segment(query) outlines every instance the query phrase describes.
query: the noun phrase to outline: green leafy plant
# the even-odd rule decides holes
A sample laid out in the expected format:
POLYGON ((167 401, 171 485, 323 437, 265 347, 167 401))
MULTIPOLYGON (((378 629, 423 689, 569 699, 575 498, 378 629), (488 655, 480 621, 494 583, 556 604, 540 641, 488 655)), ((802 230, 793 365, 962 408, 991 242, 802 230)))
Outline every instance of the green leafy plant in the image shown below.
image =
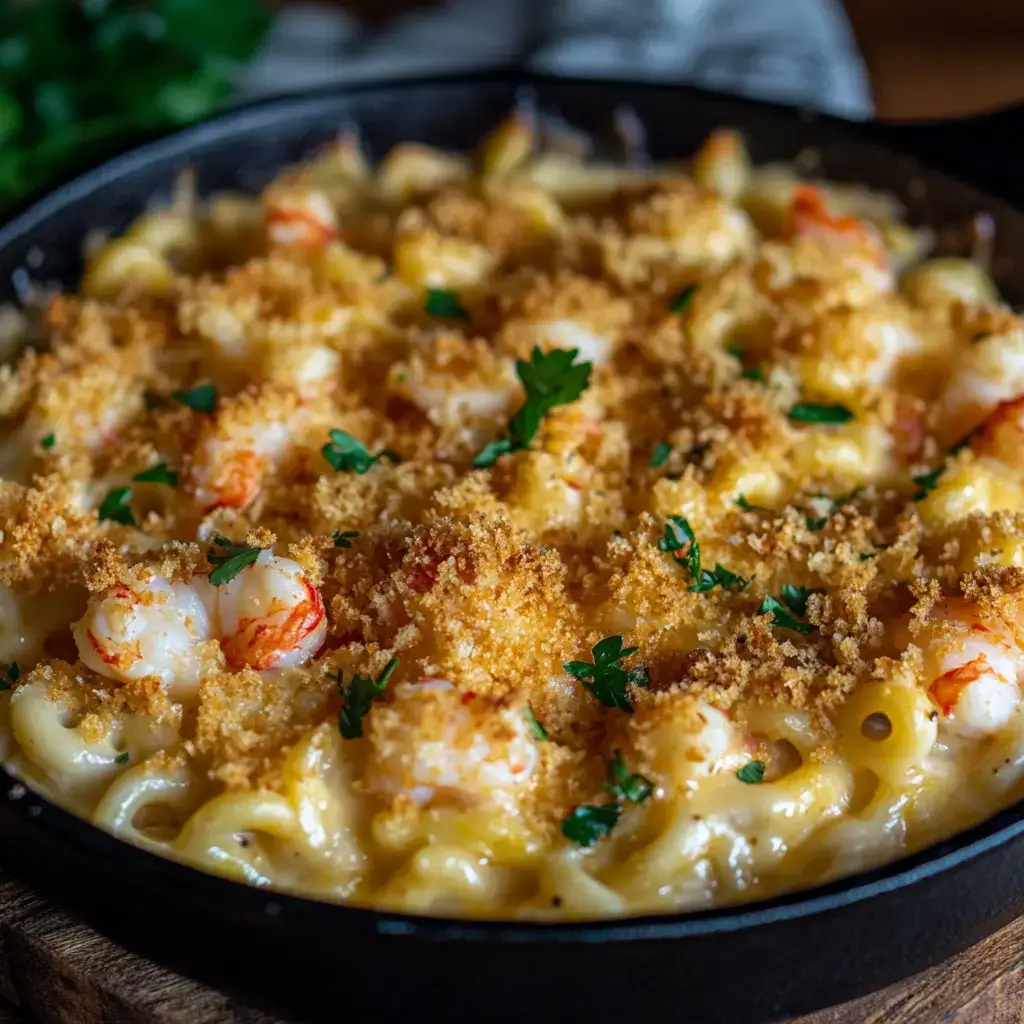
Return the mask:
POLYGON ((235 71, 254 54, 269 25, 269 12, 256 0, 8 0, 0 5, 0 203, 43 186, 49 181, 109 152, 111 147, 208 116, 227 97, 235 71))

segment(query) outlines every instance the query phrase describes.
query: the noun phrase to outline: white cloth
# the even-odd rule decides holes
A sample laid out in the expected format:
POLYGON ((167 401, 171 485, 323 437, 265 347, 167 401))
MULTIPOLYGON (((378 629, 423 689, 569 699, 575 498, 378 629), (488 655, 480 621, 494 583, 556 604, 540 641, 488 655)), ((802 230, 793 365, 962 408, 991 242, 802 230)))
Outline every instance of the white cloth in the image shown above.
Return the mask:
POLYGON ((872 110, 866 72, 838 0, 451 0, 441 6, 403 16, 379 29, 369 29, 340 9, 309 4, 290 7, 276 17, 265 44, 239 84, 239 99, 335 83, 516 66, 556 74, 685 82, 721 91, 819 109, 851 118, 868 118, 872 110))

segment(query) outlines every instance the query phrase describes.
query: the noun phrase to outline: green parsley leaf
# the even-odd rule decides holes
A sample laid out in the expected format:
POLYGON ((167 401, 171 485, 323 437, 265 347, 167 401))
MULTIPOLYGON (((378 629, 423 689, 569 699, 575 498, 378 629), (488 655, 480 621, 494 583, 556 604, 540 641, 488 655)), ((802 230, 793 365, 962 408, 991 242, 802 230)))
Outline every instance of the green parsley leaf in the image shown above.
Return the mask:
POLYGON ((334 542, 334 546, 342 548, 352 548, 351 540, 359 536, 359 531, 342 531, 338 529, 331 535, 334 542))
POLYGON ((742 361, 745 355, 745 350, 740 346, 736 344, 727 346, 726 351, 729 355, 738 360, 742 361))
POLYGON ((125 751, 118 755, 115 759, 115 763, 120 764, 124 764, 128 762, 130 757, 129 752, 125 751))
POLYGON ((105 498, 99 508, 97 513, 99 521, 109 520, 128 526, 135 526, 136 522, 128 504, 131 494, 130 487, 119 487, 111 490, 105 498))
POLYGON ((673 449, 671 445, 665 442, 658 442, 654 448, 650 460, 650 467, 656 469, 661 467, 668 459, 673 449))
POLYGON ((55 442, 55 435, 51 432, 41 440, 41 447, 45 450, 53 449, 55 442))
POLYGON ((674 295, 670 301, 669 310, 671 314, 679 314, 685 311, 691 303, 697 291, 697 286, 693 285, 682 289, 674 295))
POLYGON ((876 551, 869 552, 863 553, 859 556, 859 560, 863 562, 874 558, 878 555, 876 551))
POLYGON ((770 595, 766 595, 756 614, 771 614, 773 618, 773 625, 794 630, 806 636, 813 632, 816 628, 813 624, 802 621, 797 618, 777 599, 770 595))
POLYGON ((133 476, 132 480, 136 482, 143 482, 163 484, 174 488, 177 484, 177 476, 176 472, 169 469, 165 463, 161 462, 133 476))
POLYGON ((473 458, 473 465, 477 468, 487 468, 494 465, 500 456, 507 454, 517 449, 513 441, 508 438, 502 438, 497 441, 489 443, 473 458))
POLYGON ((228 582, 240 573, 246 567, 256 562, 262 552, 259 547, 242 544, 235 544, 218 535, 214 539, 208 554, 208 560, 215 568, 210 572, 209 581, 216 586, 220 586, 228 582))
POLYGON ((615 750, 613 759, 609 765, 608 780, 604 785, 605 789, 620 800, 627 800, 638 804, 642 803, 652 795, 654 788, 654 784, 642 775, 632 774, 628 772, 621 750, 615 750))
POLYGON ((741 379, 749 380, 755 382, 764 383, 766 379, 763 369, 759 367, 751 367, 743 371, 740 375, 741 379))
POLYGON ((785 584, 781 587, 780 595, 783 602, 796 614, 800 616, 805 616, 807 604, 809 597, 814 591, 807 587, 785 584))
POLYGON ((468 311, 462 304, 456 292, 444 289, 428 288, 425 294, 424 303, 424 309, 427 314, 433 317, 447 319, 470 320, 470 315, 468 311))
POLYGON ((846 423, 854 418, 854 414, 846 407, 840 404, 827 404, 808 402, 798 402, 791 407, 788 414, 790 420, 796 422, 835 424, 846 423))
POLYGON ((608 834, 616 825, 622 812, 621 808, 616 802, 598 806, 590 805, 577 806, 562 822, 562 834, 571 841, 583 847, 589 847, 598 839, 608 834))
POLYGON ((805 524, 807 529, 812 532, 818 532, 826 526, 829 520, 829 516, 825 516, 818 518, 813 518, 810 516, 805 514, 805 524))
POLYGON ((692 579, 696 581, 700 576, 700 550, 693 531, 686 519, 681 516, 671 515, 666 523, 663 536, 658 542, 658 548, 663 552, 672 553, 674 558, 685 565, 692 579))
POLYGON ((718 586, 727 591, 741 592, 747 588, 755 577, 747 579, 730 571, 716 562, 714 570, 701 569, 698 580, 687 589, 691 592, 707 592, 718 586))
POLYGON ((927 495, 937 487, 940 478, 944 472, 946 467, 943 465, 928 473, 913 476, 912 479, 918 486, 918 491, 913 495, 912 500, 916 502, 923 500, 927 495))
POLYGON ((329 432, 330 441, 320 449, 324 458, 337 471, 353 472, 357 475, 364 475, 378 461, 385 459, 396 463, 400 461, 398 454, 390 450, 383 450, 372 456, 364 445, 351 435, 343 431, 334 429, 329 432))
POLYGON ((764 763, 758 760, 752 760, 738 770, 736 773, 737 778, 741 781, 748 784, 754 784, 762 782, 764 777, 766 767, 764 763))
POLYGON ((339 728, 342 736, 347 739, 355 739, 363 736, 363 719, 368 712, 374 699, 383 693, 391 676, 399 663, 398 657, 391 659, 380 674, 375 679, 364 677, 357 673, 346 688, 341 672, 331 677, 337 681, 339 694, 344 702, 339 715, 339 728))
POLYGON ((966 435, 948 450, 948 454, 951 456, 955 455, 968 446, 979 432, 982 428, 975 428, 966 435))
POLYGON ((12 662, 8 668, 0 676, 0 691, 4 691, 11 690, 14 684, 16 684, 20 677, 20 671, 16 662, 12 662))
POLYGON ((524 716, 528 725, 533 733, 539 740, 544 741, 549 740, 549 736, 543 725, 539 722, 529 704, 524 711, 524 716))
POLYGON ((536 346, 529 362, 517 360, 516 372, 525 390, 525 402, 509 421, 507 437, 487 445, 473 460, 475 468, 486 468, 492 466, 502 454, 528 448, 538 431, 543 417, 553 408, 575 402, 588 386, 592 366, 589 362, 574 363, 579 351, 575 349, 553 349, 545 354, 536 346))
POLYGON ((196 387, 190 390, 177 390, 173 392, 171 397, 176 401, 198 412, 211 415, 215 410, 217 402, 217 393, 216 384, 208 383, 196 387))
POLYGON ((738 507, 746 511, 758 511, 771 512, 772 510, 766 507, 750 503, 741 492, 735 503, 738 507))
POLYGON ((636 647, 624 648, 621 635, 605 637, 592 648, 593 663, 574 661, 563 664, 564 670, 582 682, 585 688, 605 706, 632 713, 633 708, 626 689, 631 685, 645 687, 650 683, 646 671, 641 665, 627 671, 618 664, 620 660, 635 653, 636 647))

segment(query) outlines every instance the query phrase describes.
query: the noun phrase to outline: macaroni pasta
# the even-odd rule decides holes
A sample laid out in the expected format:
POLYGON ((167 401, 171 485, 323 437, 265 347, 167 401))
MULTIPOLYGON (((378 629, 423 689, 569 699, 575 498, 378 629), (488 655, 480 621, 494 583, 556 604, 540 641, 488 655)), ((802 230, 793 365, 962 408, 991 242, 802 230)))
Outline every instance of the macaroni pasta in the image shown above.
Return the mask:
POLYGON ((735 132, 716 131, 690 162, 643 169, 586 162, 546 143, 522 113, 501 125, 472 158, 402 144, 373 168, 351 135, 278 178, 259 197, 217 196, 199 204, 185 178, 173 203, 91 250, 79 292, 52 296, 28 347, 0 372, 0 666, 0 759, 26 782, 124 841, 233 879, 332 900, 433 914, 543 919, 604 917, 747 902, 891 861, 981 819, 1020 797, 1024 772, 1024 445, 1024 323, 1002 304, 984 269, 964 260, 925 258, 926 236, 902 223, 895 202, 846 185, 800 182, 788 168, 754 168, 735 132))

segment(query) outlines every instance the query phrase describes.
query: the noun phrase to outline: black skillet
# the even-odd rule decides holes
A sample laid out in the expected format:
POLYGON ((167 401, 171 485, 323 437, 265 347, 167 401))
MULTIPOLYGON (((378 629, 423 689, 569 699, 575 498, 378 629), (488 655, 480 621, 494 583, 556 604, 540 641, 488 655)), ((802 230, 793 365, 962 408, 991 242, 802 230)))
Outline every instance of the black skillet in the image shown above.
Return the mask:
MULTIPOLYGON (((339 1020, 363 1009, 384 1020, 410 1015, 441 1019, 663 1020, 754 1024, 848 999, 934 964, 1024 912, 1024 813, 1013 807, 972 830, 889 867, 818 889, 735 909, 604 922, 547 926, 433 919, 347 908, 250 888, 199 873, 123 844, 33 794, 0 771, 0 856, 4 864, 131 947, 296 1019, 339 1020)), ((526 82, 541 105, 589 132, 601 133, 616 105, 628 104, 641 116, 654 158, 686 155, 717 125, 743 128, 758 161, 789 159, 814 148, 826 175, 888 189, 905 200, 912 222, 959 229, 982 209, 997 222, 995 274, 1011 301, 1024 298, 1012 266, 1024 253, 1024 212, 880 146, 869 128, 680 87, 533 78, 504 74, 366 86, 268 102, 240 110, 126 154, 63 186, 0 228, 0 301, 16 294, 28 279, 75 284, 82 240, 95 227, 118 231, 155 196, 167 195, 177 170, 194 167, 201 192, 260 188, 283 164, 301 159, 345 125, 357 124, 374 156, 403 139, 466 149, 508 112, 526 82)), ((991 133, 960 123, 960 139, 921 128, 903 130, 913 145, 928 145, 990 185, 1013 186, 1005 142, 1014 114, 989 118, 991 133)))

